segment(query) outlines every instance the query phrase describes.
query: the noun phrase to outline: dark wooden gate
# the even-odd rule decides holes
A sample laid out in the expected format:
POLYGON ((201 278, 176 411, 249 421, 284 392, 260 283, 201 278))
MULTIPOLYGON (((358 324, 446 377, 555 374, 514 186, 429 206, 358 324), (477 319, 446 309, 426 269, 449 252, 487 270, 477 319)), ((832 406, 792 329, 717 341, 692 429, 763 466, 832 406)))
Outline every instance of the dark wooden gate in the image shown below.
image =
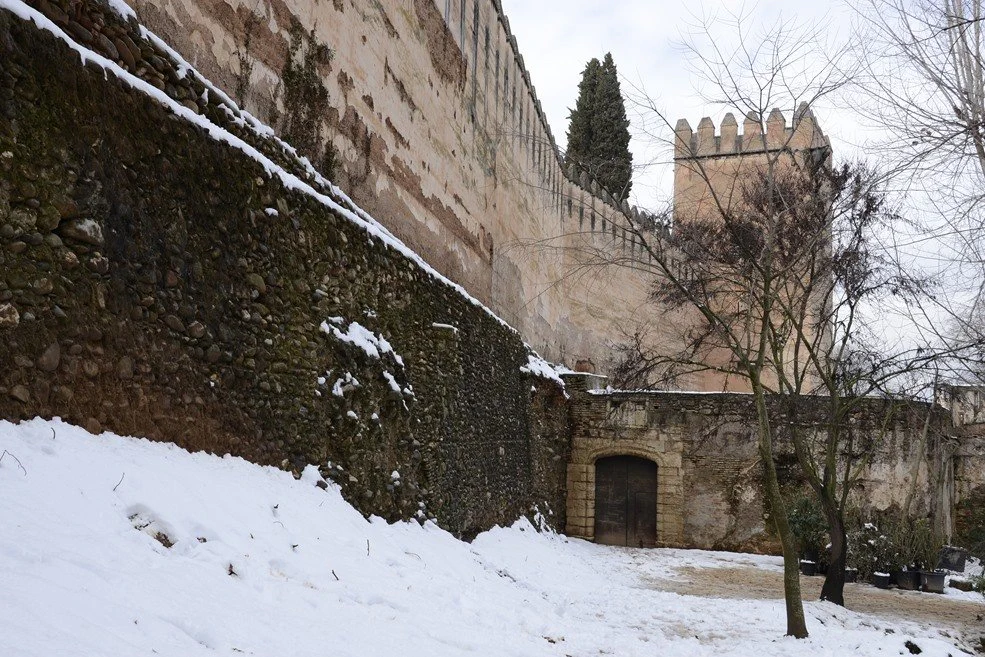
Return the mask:
POLYGON ((657 467, 655 463, 645 459, 629 456, 617 456, 599 459, 596 463, 595 478, 595 542, 603 544, 637 547, 655 547, 656 541, 657 467))

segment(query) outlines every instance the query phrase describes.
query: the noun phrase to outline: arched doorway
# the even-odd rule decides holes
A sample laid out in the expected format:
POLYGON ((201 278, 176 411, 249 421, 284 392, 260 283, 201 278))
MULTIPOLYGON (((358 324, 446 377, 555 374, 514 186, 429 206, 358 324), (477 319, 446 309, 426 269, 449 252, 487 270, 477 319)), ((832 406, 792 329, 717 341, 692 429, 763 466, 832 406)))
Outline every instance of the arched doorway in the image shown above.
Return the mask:
POLYGON ((657 464, 652 461, 632 456, 614 456, 598 459, 595 464, 595 541, 602 544, 638 547, 654 547, 656 543, 657 464))

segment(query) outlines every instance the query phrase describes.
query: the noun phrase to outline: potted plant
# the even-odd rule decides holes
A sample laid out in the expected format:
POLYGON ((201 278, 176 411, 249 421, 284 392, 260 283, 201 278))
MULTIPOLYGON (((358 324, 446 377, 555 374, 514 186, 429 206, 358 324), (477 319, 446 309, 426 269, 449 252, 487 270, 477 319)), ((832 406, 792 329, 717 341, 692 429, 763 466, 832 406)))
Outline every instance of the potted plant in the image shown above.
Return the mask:
POLYGON ((892 574, 894 583, 901 589, 910 590, 919 590, 921 579, 920 570, 917 565, 921 542, 916 525, 907 519, 887 523, 887 534, 889 546, 885 554, 883 570, 892 574))
POLYGON ((921 577, 921 587, 923 591, 943 594, 945 584, 945 572, 937 568, 944 541, 933 529, 927 519, 920 519, 913 524, 913 536, 915 551, 915 564, 919 569, 921 577))
POLYGON ((806 559, 800 559, 800 571, 802 575, 807 576, 813 576, 817 575, 817 565, 815 561, 806 559))
POLYGON ((922 582, 921 587, 922 591, 940 594, 944 593, 946 573, 942 571, 925 571, 921 573, 922 582))
POLYGON ((825 545, 827 536, 827 525, 824 518, 813 499, 802 493, 793 498, 790 504, 789 519, 790 527, 800 546, 800 552, 802 556, 800 563, 801 574, 808 576, 813 576, 823 571, 827 564, 825 545))
POLYGON ((847 533, 846 582, 849 582, 849 577, 853 577, 852 581, 870 581, 874 571, 878 570, 878 555, 881 543, 885 541, 885 536, 881 535, 877 526, 870 522, 859 522, 853 524, 851 529, 847 533))
POLYGON ((892 579, 890 573, 877 571, 872 573, 870 580, 872 584, 878 588, 887 589, 891 587, 892 579))

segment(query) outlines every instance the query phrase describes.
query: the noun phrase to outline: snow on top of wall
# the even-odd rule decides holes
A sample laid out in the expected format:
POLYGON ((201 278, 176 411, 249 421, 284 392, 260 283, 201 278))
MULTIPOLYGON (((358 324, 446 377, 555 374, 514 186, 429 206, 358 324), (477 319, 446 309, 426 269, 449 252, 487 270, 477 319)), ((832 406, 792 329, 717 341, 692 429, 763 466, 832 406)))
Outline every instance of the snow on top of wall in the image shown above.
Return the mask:
POLYGON ((521 372, 545 378, 553 381, 562 388, 566 387, 554 366, 550 363, 534 353, 528 353, 528 364, 519 368, 521 372))
MULTIPOLYGON (((118 78, 132 88, 149 96, 166 107, 175 115, 200 127, 213 139, 223 142, 240 151, 261 165, 269 177, 278 177, 286 188, 305 194, 365 230, 371 240, 376 239, 405 256, 438 281, 450 287, 472 304, 483 310, 503 327, 519 336, 519 332, 459 285, 438 272, 421 257, 353 201, 339 188, 319 174, 305 158, 299 156, 294 148, 277 138, 272 128, 239 107, 231 98, 194 69, 182 56, 154 33, 141 26, 141 34, 156 46, 168 53, 180 69, 192 72, 207 88, 207 93, 214 94, 230 107, 237 108, 240 114, 230 117, 237 124, 266 139, 274 139, 295 157, 315 183, 329 190, 331 195, 320 192, 312 185, 286 170, 240 138, 181 104, 140 78, 130 73, 112 61, 76 42, 57 25, 41 13, 19 0, 0 0, 0 7, 50 33, 64 42, 78 54, 83 64, 92 63, 118 78)), ((134 11, 121 0, 110 0, 112 8, 125 17, 135 16, 134 11)))

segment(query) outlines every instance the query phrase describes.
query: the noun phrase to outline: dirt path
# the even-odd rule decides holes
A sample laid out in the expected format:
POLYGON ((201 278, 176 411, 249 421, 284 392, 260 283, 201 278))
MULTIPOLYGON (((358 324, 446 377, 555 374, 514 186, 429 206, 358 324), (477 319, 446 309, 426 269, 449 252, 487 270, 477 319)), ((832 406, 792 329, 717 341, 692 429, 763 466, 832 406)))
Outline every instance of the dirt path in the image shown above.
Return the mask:
MULTIPOLYGON (((955 599, 951 597, 895 589, 883 590, 864 584, 847 584, 845 589, 846 607, 853 610, 892 620, 904 620, 934 626, 954 638, 960 638, 965 645, 978 647, 980 641, 985 641, 985 605, 977 602, 955 599)), ((685 567, 678 569, 678 579, 651 578, 653 588, 695 596, 734 599, 744 598, 765 599, 782 598, 782 573, 751 566, 747 567, 703 569, 685 567)), ((819 598, 823 577, 800 577, 804 600, 815 600, 819 598)))

